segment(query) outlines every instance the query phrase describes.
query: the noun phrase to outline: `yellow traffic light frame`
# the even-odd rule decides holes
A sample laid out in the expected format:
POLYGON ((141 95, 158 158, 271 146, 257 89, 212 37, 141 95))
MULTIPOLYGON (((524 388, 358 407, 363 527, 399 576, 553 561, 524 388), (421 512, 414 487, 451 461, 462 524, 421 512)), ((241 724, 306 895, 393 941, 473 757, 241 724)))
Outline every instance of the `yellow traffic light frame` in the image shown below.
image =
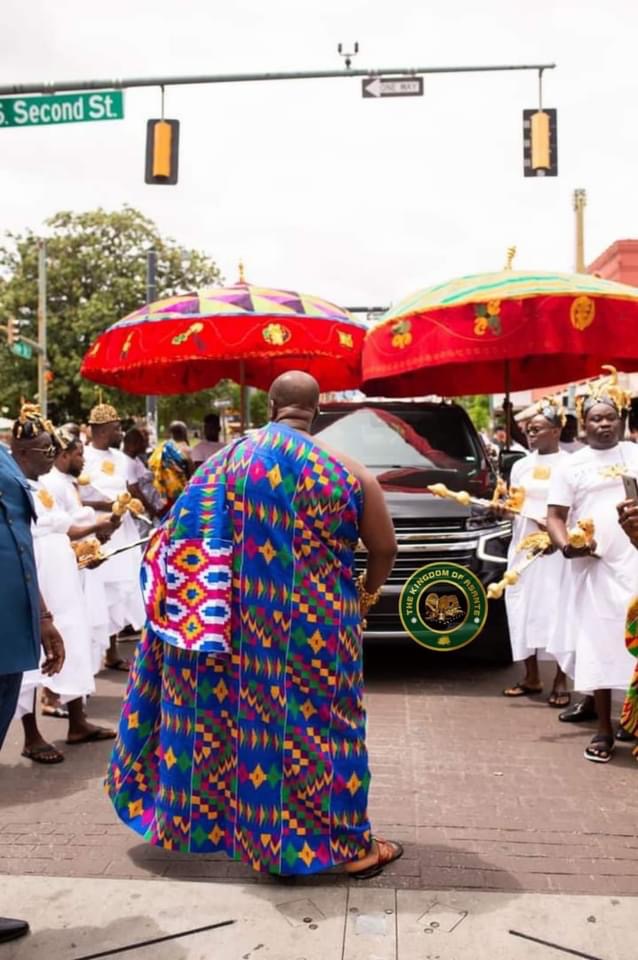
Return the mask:
POLYGON ((147 120, 147 127, 145 175, 145 182, 149 184, 174 185, 178 182, 179 132, 180 125, 177 119, 166 119, 162 117, 147 120))

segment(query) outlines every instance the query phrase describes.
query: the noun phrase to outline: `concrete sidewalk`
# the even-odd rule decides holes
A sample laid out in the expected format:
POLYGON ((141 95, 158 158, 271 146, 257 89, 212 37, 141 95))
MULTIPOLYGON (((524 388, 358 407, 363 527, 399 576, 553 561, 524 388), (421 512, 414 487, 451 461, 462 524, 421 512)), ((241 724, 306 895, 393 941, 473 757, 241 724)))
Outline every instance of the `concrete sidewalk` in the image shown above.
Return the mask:
POLYGON ((0 915, 29 917, 32 928, 31 936, 0 947, 1 960, 78 960, 90 955, 232 919, 235 924, 115 954, 141 960, 377 960, 555 960, 571 954, 509 934, 510 928, 600 960, 630 960, 638 956, 635 935, 635 899, 563 895, 485 893, 374 889, 363 884, 314 886, 130 880, 12 876, 1 883, 0 915))

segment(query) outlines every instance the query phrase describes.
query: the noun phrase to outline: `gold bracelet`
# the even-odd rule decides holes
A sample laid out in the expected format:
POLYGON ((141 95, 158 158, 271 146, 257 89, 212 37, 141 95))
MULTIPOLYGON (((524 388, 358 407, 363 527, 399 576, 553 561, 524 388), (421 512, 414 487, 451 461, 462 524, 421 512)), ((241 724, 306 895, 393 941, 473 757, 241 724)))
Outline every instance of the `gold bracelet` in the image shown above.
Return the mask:
POLYGON ((381 594, 381 587, 372 593, 368 592, 365 588, 364 583, 366 579, 366 573, 361 573, 357 578, 355 582, 361 608, 364 613, 377 603, 381 594))

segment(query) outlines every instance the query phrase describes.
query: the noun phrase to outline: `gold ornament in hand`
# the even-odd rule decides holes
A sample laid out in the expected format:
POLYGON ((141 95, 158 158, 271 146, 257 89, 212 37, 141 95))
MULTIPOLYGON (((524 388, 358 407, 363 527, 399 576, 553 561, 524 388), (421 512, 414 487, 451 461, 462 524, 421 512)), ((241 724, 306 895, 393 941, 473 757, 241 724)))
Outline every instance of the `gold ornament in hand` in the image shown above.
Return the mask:
POLYGON ((491 501, 471 496, 467 491, 452 491, 443 483, 428 485, 427 490, 435 496, 451 499, 463 506, 475 505, 487 509, 495 507, 502 507, 512 512, 519 512, 525 499, 525 488, 512 488, 508 494, 507 487, 503 480, 499 478, 491 501), (504 496, 508 497, 504 501, 499 498, 504 496))
POLYGON ((503 504, 505 508, 513 512, 520 512, 525 501, 525 489, 522 487, 511 487, 503 504))
POLYGON ((355 585, 357 590, 359 601, 361 616, 364 617, 373 605, 374 606, 378 601, 381 594, 381 587, 372 593, 367 591, 364 585, 366 581, 366 574, 362 573, 356 578, 355 585))
POLYGON ((464 506, 469 506, 472 501, 470 494, 466 491, 452 491, 444 483, 438 483, 427 486, 427 490, 436 496, 455 500, 455 501, 464 506))
POLYGON ((78 565, 81 568, 95 561, 104 559, 100 542, 94 537, 90 537, 86 539, 72 542, 71 546, 75 554, 78 565))
POLYGON ((521 540, 517 546, 516 552, 525 552, 530 557, 540 553, 544 553, 548 551, 552 548, 552 540, 546 532, 536 532, 530 534, 521 540))
POLYGON ((567 537, 569 545, 576 549, 582 549, 590 546, 593 540, 595 531, 594 526, 594 521, 590 518, 578 521, 575 527, 568 531, 567 537))
POLYGON ((515 570, 507 570, 501 580, 495 583, 488 584, 487 595, 488 599, 499 599, 503 594, 506 588, 517 583, 520 577, 520 572, 515 570))

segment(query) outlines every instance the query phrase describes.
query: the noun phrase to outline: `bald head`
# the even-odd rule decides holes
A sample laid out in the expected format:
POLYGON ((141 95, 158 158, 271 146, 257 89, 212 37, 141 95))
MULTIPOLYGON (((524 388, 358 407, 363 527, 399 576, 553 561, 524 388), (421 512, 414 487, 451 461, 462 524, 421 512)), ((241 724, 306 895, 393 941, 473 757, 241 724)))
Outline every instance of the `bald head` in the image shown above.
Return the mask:
POLYGON ((272 421, 294 419, 307 421, 310 425, 315 415, 318 407, 320 390, 318 382, 310 375, 302 371, 293 370, 285 373, 276 378, 271 385, 269 392, 269 407, 272 421))
POLYGON ((169 426, 169 432, 172 439, 176 442, 187 443, 188 441, 188 432, 187 425, 181 421, 172 421, 169 426))

